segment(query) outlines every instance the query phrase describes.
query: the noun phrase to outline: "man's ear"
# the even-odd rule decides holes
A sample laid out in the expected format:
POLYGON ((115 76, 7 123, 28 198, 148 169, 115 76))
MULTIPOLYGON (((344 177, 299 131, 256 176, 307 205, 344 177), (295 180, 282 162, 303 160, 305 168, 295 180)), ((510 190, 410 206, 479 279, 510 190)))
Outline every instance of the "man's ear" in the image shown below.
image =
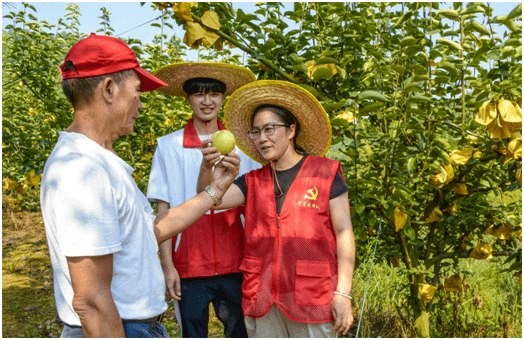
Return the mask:
POLYGON ((185 98, 187 103, 191 105, 191 103, 189 99, 189 95, 187 94, 185 94, 185 98))
POLYGON ((105 77, 101 82, 101 88, 98 89, 101 91, 102 96, 106 102, 111 103, 113 102, 115 94, 116 86, 117 86, 114 80, 110 77, 105 77))

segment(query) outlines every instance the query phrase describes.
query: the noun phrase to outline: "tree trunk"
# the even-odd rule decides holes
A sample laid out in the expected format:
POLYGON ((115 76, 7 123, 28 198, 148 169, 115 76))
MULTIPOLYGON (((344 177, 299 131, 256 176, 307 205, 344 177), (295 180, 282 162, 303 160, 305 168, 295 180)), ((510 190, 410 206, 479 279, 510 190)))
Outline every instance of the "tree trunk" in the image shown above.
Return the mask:
POLYGON ((422 338, 430 338, 429 321, 429 314, 426 310, 423 302, 419 296, 418 291, 418 281, 414 274, 411 278, 410 288, 411 298, 411 305, 413 312, 414 323, 417 337, 422 338))

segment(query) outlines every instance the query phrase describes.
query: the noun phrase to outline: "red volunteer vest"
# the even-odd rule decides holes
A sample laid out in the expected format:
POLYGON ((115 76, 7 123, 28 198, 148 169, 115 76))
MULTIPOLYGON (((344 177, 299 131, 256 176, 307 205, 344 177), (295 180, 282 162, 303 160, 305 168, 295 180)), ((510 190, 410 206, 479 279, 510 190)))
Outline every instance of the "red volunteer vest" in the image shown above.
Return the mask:
MULTIPOLYGON (((240 272, 239 268, 242 261, 242 255, 244 240, 244 230, 240 215, 244 210, 244 206, 216 213, 212 211, 201 218, 182 233, 180 243, 175 252, 177 237, 172 238, 172 253, 174 264, 181 278, 206 277, 240 272)), ((184 129, 183 144, 184 148, 202 147, 202 145, 191 119, 184 129)), ((224 125, 218 120, 219 131, 225 129, 224 125)))
POLYGON ((244 314, 255 318, 265 316, 274 302, 289 319, 299 322, 316 323, 333 321, 331 302, 338 282, 337 275, 336 238, 331 222, 329 210, 330 190, 337 171, 340 167, 339 163, 328 158, 308 156, 298 173, 285 198, 280 215, 276 214, 276 203, 274 199, 274 186, 269 164, 258 170, 249 172, 245 177, 247 187, 244 258, 240 269, 244 272, 242 289, 244 314))

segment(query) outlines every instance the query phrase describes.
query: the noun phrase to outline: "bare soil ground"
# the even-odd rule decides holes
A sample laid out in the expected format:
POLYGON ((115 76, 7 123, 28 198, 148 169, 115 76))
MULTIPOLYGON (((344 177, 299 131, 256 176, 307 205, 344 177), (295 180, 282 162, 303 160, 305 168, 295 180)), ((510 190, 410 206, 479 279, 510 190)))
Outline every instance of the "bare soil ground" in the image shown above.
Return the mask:
MULTIPOLYGON (((14 212, 9 209, 3 209, 2 214, 2 338, 53 337, 60 337, 63 326, 57 319, 53 288, 53 278, 42 216, 40 212, 14 212)), ((172 302, 163 322, 166 329, 171 337, 180 337, 180 330, 176 321, 172 302)), ((210 313, 209 337, 216 338, 223 337, 223 327, 217 318, 211 304, 210 313)))

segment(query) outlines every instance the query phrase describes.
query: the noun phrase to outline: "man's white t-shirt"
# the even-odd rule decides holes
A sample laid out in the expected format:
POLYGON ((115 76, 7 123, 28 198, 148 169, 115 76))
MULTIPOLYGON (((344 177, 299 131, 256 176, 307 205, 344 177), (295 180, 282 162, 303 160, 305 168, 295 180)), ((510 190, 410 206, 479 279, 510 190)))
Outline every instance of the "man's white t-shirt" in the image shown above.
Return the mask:
POLYGON ((112 295, 121 318, 126 319, 146 319, 160 314, 166 310, 164 277, 157 254, 158 246, 154 233, 154 214, 149 202, 137 186, 132 177, 133 169, 123 160, 84 135, 70 132, 60 132, 58 141, 46 163, 41 183, 41 209, 43 215, 53 270, 55 298, 59 318, 67 324, 80 326, 80 320, 72 307, 73 291, 66 257, 113 255, 113 274, 111 286, 112 295))

